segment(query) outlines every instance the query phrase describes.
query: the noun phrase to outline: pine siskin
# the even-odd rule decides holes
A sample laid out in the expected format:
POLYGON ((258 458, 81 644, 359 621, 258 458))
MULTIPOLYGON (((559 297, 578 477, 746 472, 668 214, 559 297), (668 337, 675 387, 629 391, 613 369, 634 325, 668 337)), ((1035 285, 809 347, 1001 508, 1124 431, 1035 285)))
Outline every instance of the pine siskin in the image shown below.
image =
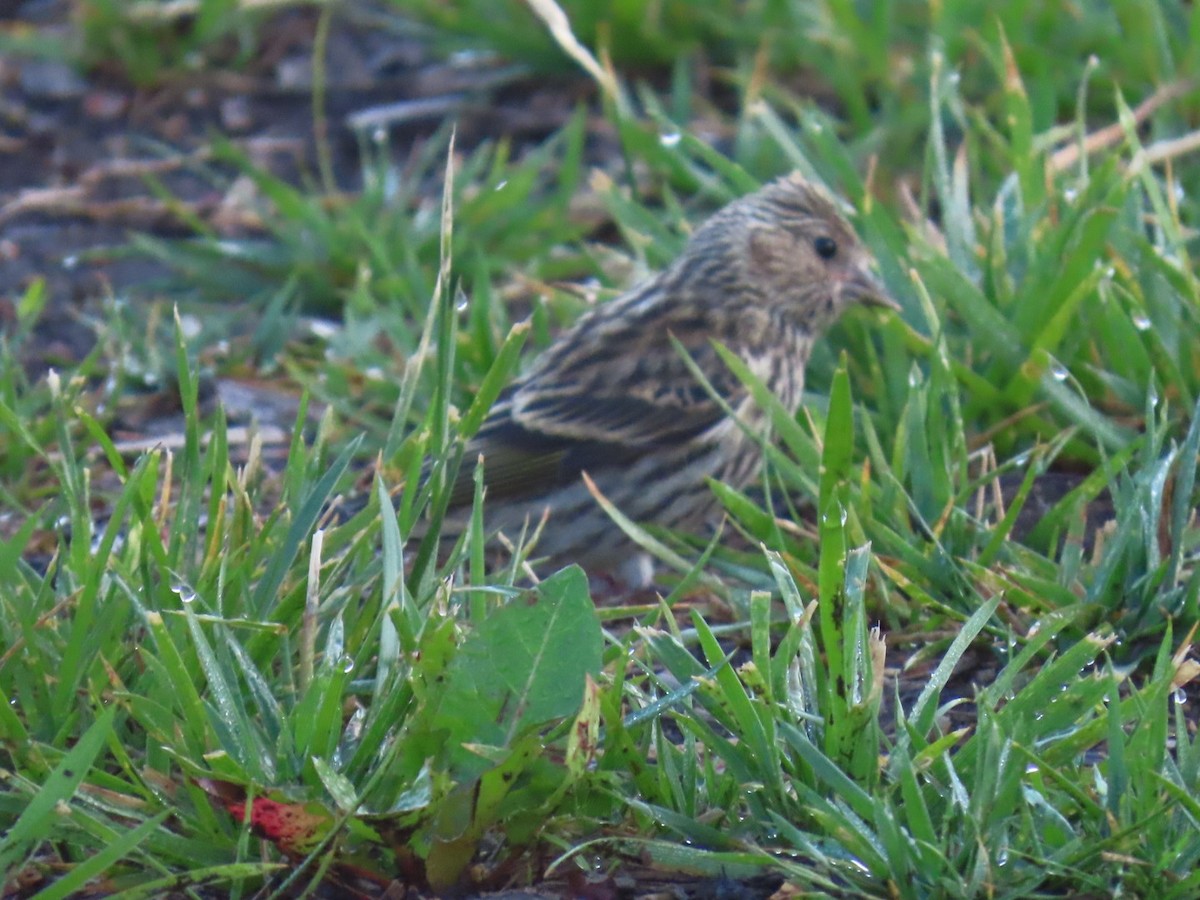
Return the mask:
POLYGON ((589 494, 581 475, 587 473, 601 492, 632 520, 692 531, 719 512, 720 505, 704 481, 707 475, 738 488, 748 485, 760 469, 761 449, 699 383, 670 339, 676 338, 742 422, 761 435, 769 421, 713 348, 713 340, 736 352, 792 412, 801 401, 805 365, 814 341, 852 302, 894 307, 871 272, 872 259, 827 194, 794 174, 724 207, 695 232, 682 255, 665 271, 618 298, 589 312, 536 359, 531 369, 503 394, 467 448, 464 467, 452 489, 451 507, 472 503, 471 463, 484 456, 486 527, 515 537, 527 520, 535 526, 546 508, 551 513, 535 550, 560 565, 573 561, 600 572, 626 564, 638 551, 589 494))

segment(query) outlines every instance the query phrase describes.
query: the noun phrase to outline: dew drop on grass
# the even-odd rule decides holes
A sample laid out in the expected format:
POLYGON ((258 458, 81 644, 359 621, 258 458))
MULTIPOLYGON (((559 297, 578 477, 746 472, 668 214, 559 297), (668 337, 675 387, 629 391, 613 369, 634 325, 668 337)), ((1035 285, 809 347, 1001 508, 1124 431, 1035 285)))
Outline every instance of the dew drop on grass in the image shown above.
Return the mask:
POLYGON ((835 510, 829 510, 824 516, 824 524, 838 524, 845 527, 848 518, 846 508, 839 504, 835 510))
POLYGON ((670 148, 677 146, 680 142, 682 138, 681 134, 677 132, 668 132, 670 133, 665 133, 660 136, 660 143, 663 147, 670 148))
POLYGON ((355 665, 353 658, 347 655, 346 655, 341 658, 340 663, 342 672, 347 674, 353 672, 355 665))
POLYGON ((468 67, 477 66, 487 62, 490 54, 487 52, 475 49, 460 49, 452 52, 449 56, 449 60, 453 66, 468 67))
POLYGON ((181 333, 184 338, 193 339, 197 337, 202 333, 203 327, 201 320, 196 315, 186 314, 181 314, 178 320, 181 333))
POLYGON ((494 189, 495 192, 500 192, 506 187, 508 183, 507 179, 503 179, 497 184, 494 189))
POLYGON ((455 303, 455 308, 457 312, 462 313, 466 312, 469 307, 469 298, 460 286, 456 292, 455 303))
POLYGON ((195 601, 197 594, 190 586, 185 583, 180 582, 172 585, 170 590, 178 596, 181 603, 186 604, 190 604, 195 601))
POLYGON ((1069 203, 1073 203, 1078 195, 1078 190, 1071 187, 1063 189, 1063 198, 1069 203))
POLYGON ((1177 687, 1172 694, 1175 704, 1180 705, 1185 705, 1188 699, 1186 691, 1181 687, 1177 687))
POLYGON ((870 874, 871 870, 867 865, 857 858, 851 857, 846 861, 854 868, 864 874, 870 874))
POLYGON ((1068 369, 1060 363, 1054 362, 1050 368, 1050 373, 1054 380, 1060 383, 1066 381, 1069 375, 1068 369))
POLYGON ((1131 321, 1134 327, 1140 331, 1146 331, 1150 329, 1152 324, 1148 316, 1143 313, 1137 313, 1132 316, 1131 321))
POLYGON ((372 131, 371 138, 374 144, 378 146, 382 146, 386 144, 388 140, 388 133, 386 128, 382 126, 378 126, 372 131))
POLYGON ((340 325, 330 320, 313 318, 306 324, 311 334, 315 337, 322 340, 329 340, 339 333, 340 325))

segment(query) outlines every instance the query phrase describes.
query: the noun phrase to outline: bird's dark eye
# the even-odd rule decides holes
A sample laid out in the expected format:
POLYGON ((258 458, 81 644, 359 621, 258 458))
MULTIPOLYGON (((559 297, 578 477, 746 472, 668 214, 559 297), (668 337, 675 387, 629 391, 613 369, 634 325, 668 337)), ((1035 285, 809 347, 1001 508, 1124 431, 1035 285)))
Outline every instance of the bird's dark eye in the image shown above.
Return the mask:
POLYGON ((825 236, 820 236, 815 239, 813 243, 814 249, 819 257, 826 260, 832 259, 837 253, 838 249, 836 241, 829 237, 825 236))

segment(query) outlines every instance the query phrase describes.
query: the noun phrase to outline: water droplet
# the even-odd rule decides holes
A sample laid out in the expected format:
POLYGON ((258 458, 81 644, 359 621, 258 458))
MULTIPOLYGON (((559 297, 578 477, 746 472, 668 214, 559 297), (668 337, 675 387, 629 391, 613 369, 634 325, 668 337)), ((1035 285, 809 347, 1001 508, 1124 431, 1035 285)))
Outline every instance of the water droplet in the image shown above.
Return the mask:
POLYGON ((948 76, 948 80, 951 85, 958 85, 961 80, 961 73, 957 71, 952 71, 948 76))
POLYGON ((339 325, 330 320, 318 319, 312 319, 307 324, 310 331, 314 337, 324 340, 330 340, 339 332, 339 325))
POLYGON ((1050 366, 1050 373, 1053 379, 1059 382, 1065 382, 1069 375, 1069 372, 1067 368, 1059 363, 1055 362, 1050 366))
POLYGON ((1064 188, 1063 195, 1064 199, 1069 203, 1073 203, 1078 196, 1078 190, 1072 187, 1064 188))
POLYGON ((353 658, 347 655, 342 657, 340 661, 341 669, 342 673, 350 673, 354 670, 355 666, 353 658))
POLYGON ((63 257, 61 264, 64 270, 72 270, 78 267, 79 261, 78 256, 71 254, 63 257))
POLYGON ((456 294, 455 305, 456 312, 463 313, 469 308, 469 298, 461 288, 459 288, 456 294))
POLYGON ((377 126, 372 132, 371 138, 374 143, 379 146, 386 145, 388 138, 388 133, 386 128, 382 126, 377 126))
POLYGON ((498 192, 503 190, 507 186, 508 182, 506 179, 502 180, 495 186, 494 191, 498 192))
POLYGON ((677 146, 680 142, 682 138, 681 134, 677 132, 668 132, 670 133, 665 133, 660 136, 660 144, 664 147, 671 148, 677 146))
POLYGON ((836 508, 827 511, 823 518, 824 524, 837 524, 844 527, 848 519, 848 515, 846 509, 839 503, 836 508))
POLYGON ((1172 696, 1174 701, 1177 705, 1185 705, 1188 699, 1186 691, 1182 687, 1178 687, 1174 691, 1172 696))
POLYGON ((453 65, 461 67, 467 67, 478 65, 487 60, 489 53, 473 49, 462 49, 452 52, 449 56, 449 60, 453 65))
POLYGON ((1137 313, 1132 316, 1131 321, 1134 327, 1140 331, 1146 331, 1150 329, 1152 324, 1148 316, 1142 313, 1137 313))
POLYGON ((181 335, 187 339, 194 339, 202 333, 203 327, 201 320, 196 315, 186 314, 181 314, 178 319, 181 335))
POLYGON ((186 604, 190 604, 195 601, 197 596, 195 591, 188 585, 182 581, 171 585, 171 591, 177 595, 181 603, 186 604))

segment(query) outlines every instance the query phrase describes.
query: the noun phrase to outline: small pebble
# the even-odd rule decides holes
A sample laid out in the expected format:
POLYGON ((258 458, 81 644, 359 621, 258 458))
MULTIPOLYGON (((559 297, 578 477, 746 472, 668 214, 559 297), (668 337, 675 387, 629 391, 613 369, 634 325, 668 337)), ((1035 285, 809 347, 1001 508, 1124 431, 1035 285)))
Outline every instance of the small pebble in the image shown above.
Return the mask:
POLYGON ((92 119, 102 121, 113 121, 124 115, 129 105, 129 96, 116 91, 100 90, 90 90, 84 95, 83 106, 85 114, 92 119))
POLYGON ((306 57, 294 57, 280 61, 276 68, 276 79, 279 86, 285 88, 306 88, 312 84, 312 68, 310 59, 306 57))
POLYGON ((224 98, 220 104, 220 117, 225 130, 233 132, 244 132, 252 128, 254 122, 248 97, 241 95, 224 98))
POLYGON ((59 61, 30 59, 23 63, 20 70, 20 85, 28 96, 58 100, 70 99, 79 96, 87 90, 86 82, 72 67, 59 61))

